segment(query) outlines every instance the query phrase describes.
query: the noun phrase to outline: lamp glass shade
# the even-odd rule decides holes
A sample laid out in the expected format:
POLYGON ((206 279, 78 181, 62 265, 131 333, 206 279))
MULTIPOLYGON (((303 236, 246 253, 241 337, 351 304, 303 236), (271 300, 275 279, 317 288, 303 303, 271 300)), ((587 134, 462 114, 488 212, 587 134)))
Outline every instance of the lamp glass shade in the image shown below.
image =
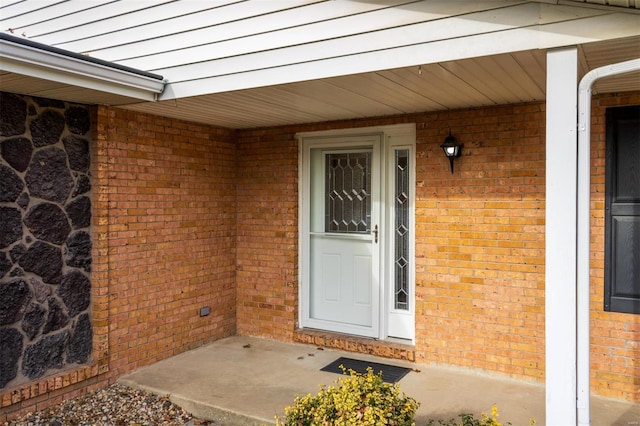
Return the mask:
POLYGON ((457 146, 444 146, 443 149, 447 157, 456 157, 459 150, 459 147, 457 146))
POLYGON ((445 142, 440 145, 444 152, 446 157, 451 158, 460 156, 460 152, 461 144, 457 141, 455 137, 450 134, 445 138, 445 142))

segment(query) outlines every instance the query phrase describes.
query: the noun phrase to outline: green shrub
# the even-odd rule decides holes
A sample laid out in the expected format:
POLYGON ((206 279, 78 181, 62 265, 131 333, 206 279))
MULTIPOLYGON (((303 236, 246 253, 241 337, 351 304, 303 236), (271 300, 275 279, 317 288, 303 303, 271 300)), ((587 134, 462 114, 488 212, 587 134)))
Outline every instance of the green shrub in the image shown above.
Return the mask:
MULTIPOLYGON (((471 414, 466 413, 458 415, 460 420, 451 419, 447 421, 441 420, 430 420, 427 422, 427 426, 494 426, 511 425, 511 422, 503 423, 499 422, 498 419, 499 414, 497 406, 493 405, 491 409, 491 414, 481 413, 480 419, 471 414)), ((535 426, 537 422, 533 419, 529 419, 529 426, 535 426)))
POLYGON ((416 400, 404 394, 400 395, 399 386, 384 383, 381 375, 374 374, 372 369, 368 368, 366 374, 359 374, 350 369, 348 376, 341 378, 336 382, 337 386, 322 387, 316 396, 308 395, 304 397, 296 397, 293 405, 285 408, 285 417, 283 421, 276 415, 276 426, 299 426, 324 425, 328 426, 367 425, 381 425, 404 426, 415 425, 414 416, 419 404, 416 400))

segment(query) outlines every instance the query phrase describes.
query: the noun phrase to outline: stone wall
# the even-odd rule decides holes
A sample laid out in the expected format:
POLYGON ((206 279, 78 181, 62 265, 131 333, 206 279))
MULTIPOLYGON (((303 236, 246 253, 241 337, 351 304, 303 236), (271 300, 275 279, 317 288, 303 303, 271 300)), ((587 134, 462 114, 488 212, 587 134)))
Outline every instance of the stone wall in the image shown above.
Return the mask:
POLYGON ((0 388, 8 388, 90 361, 92 346, 91 301, 91 193, 90 160, 91 113, 88 107, 61 102, 0 92, 0 373, 0 388))
MULTIPOLYGON (((64 261, 60 276, 76 272, 91 279, 90 307, 69 320, 67 326, 51 333, 70 344, 75 336, 85 336, 87 363, 74 362, 73 352, 65 348, 59 358, 69 362, 60 369, 50 368, 39 378, 32 379, 23 373, 23 361, 13 362, 18 376, 0 390, 0 424, 32 411, 37 411, 106 386, 125 373, 236 333, 236 253, 236 162, 235 131, 105 106, 96 106, 88 110, 91 123, 75 134, 68 118, 58 143, 42 147, 31 147, 32 152, 59 147, 68 157, 73 184, 68 201, 60 203, 31 195, 32 204, 23 208, 12 202, 0 202, 0 206, 17 209, 22 218, 38 201, 55 204, 66 213, 72 200, 91 194, 91 225, 81 229, 69 218, 70 235, 82 230, 90 233, 92 258, 86 257, 87 271, 81 266, 69 266, 69 260, 64 261), (67 136, 90 140, 90 168, 78 168, 67 136), (92 324, 88 333, 74 333, 75 324, 87 312, 92 324), (202 307, 209 307, 209 314, 201 315, 202 307)), ((32 138, 31 122, 47 110, 56 111, 69 118, 79 105, 45 106, 40 99, 20 98, 4 94, 0 142, 21 137, 32 138), (21 134, 8 136, 4 130, 16 121, 26 123, 21 134), (23 115, 17 120, 8 115, 10 109, 23 115), (23 112, 31 104, 34 115, 23 112)), ((15 339, 25 348, 47 336, 29 339, 22 327, 24 312, 16 314, 20 319, 0 328, 14 329, 22 339, 15 339)), ((67 301, 58 293, 63 284, 51 284, 36 276, 68 315, 67 301)), ((24 182, 29 167, 20 172, 3 159, 3 164, 24 182)), ((61 249, 66 259, 67 241, 60 244, 43 240, 44 244, 61 249)), ((21 240, 0 248, 8 257, 13 246, 26 243, 21 240)), ((0 342, 0 365, 7 359, 3 350, 10 342, 0 342)), ((35 241, 36 237, 25 224, 23 234, 35 241)), ((4 283, 17 279, 8 272, 1 277, 4 283)), ((36 295, 29 280, 25 279, 29 291, 36 295)))

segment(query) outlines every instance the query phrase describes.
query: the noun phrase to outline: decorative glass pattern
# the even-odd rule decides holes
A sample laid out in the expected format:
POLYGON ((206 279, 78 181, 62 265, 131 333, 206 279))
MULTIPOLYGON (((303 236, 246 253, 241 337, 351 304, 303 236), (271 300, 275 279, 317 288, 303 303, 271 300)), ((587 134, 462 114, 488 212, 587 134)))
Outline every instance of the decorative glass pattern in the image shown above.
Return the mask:
POLYGON ((409 299, 408 295, 409 281, 409 184, 409 150, 395 150, 395 177, 394 212, 395 219, 394 230, 394 259, 395 281, 395 309, 404 310, 409 310, 409 299))
POLYGON ((351 152, 349 153, 332 153, 326 154, 325 211, 325 231, 340 233, 369 233, 371 228, 371 152, 351 152))

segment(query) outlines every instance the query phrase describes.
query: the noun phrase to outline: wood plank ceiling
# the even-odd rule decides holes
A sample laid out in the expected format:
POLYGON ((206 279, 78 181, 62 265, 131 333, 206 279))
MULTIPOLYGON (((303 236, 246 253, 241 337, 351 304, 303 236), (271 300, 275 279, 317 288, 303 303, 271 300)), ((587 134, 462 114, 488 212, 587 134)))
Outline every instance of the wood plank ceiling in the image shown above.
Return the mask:
MULTIPOLYGON (((245 128, 314 122, 522 102, 544 99, 546 79, 545 48, 527 48, 516 51, 508 44, 511 36, 525 47, 528 31, 542 27, 555 34, 560 25, 579 25, 569 33, 556 36, 579 44, 581 73, 605 64, 640 57, 640 31, 632 35, 602 26, 625 21, 631 28, 638 20, 638 2, 633 0, 603 0, 565 1, 566 6, 513 0, 472 2, 383 0, 329 2, 324 0, 241 1, 184 1, 162 0, 116 1, 85 0, 34 2, 0 0, 0 29, 45 44, 163 75, 169 83, 159 102, 138 103, 133 100, 58 83, 0 71, 0 89, 72 101, 118 105, 124 108, 232 128, 245 128), (584 34, 596 22, 613 40, 599 41, 584 34), (501 41, 505 46, 477 46, 483 40, 501 41), (598 3, 592 7, 573 7, 588 3, 598 3)), ((640 75, 636 73, 599 82, 594 91, 601 92, 640 89, 640 75)), ((529 37, 545 37, 533 32, 529 37)))

